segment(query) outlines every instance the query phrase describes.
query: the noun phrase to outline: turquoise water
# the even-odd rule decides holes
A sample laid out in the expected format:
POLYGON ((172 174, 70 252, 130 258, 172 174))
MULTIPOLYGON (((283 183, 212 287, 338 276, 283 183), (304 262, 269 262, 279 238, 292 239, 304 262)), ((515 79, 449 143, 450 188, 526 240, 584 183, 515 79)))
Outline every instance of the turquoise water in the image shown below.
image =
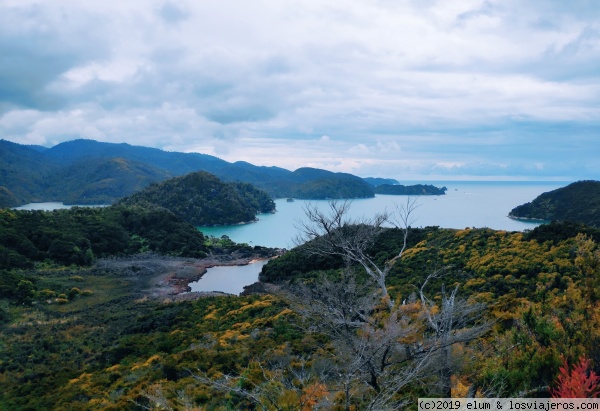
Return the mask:
POLYGON ((188 284, 191 288, 191 292, 211 292, 215 291, 238 295, 242 292, 244 286, 255 283, 262 268, 268 262, 265 260, 259 261, 243 266, 220 266, 209 268, 200 280, 188 284))
MULTIPOLYGON (((508 218, 508 214, 514 207, 533 200, 542 193, 566 186, 567 182, 443 182, 430 182, 437 186, 446 186, 448 190, 445 196, 423 196, 417 198, 418 207, 414 213, 415 218, 414 227, 437 226, 444 228, 486 227, 499 230, 520 231, 536 227, 540 223, 520 221, 508 218)), ((244 225, 213 227, 198 227, 204 234, 216 236, 228 235, 233 241, 257 245, 284 248, 293 248, 298 233, 297 224, 304 216, 303 207, 310 203, 322 207, 328 207, 328 202, 323 200, 319 201, 297 200, 288 203, 284 198, 276 200, 277 213, 258 215, 258 222, 244 225)), ((351 213, 353 217, 370 217, 384 210, 393 211, 396 205, 406 202, 407 196, 376 195, 376 198, 352 200, 351 213)))

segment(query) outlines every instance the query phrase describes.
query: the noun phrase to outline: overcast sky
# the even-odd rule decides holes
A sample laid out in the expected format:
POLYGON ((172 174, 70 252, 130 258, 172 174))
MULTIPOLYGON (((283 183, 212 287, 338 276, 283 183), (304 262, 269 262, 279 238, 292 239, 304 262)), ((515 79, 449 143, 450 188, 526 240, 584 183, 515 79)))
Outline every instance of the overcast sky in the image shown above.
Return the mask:
POLYGON ((48 146, 78 138, 143 145, 174 151, 208 153, 230 161, 244 160, 258 165, 275 165, 290 169, 311 166, 369 176, 393 177, 402 180, 470 179, 600 179, 600 6, 597 0, 495 0, 491 1, 407 0, 234 0, 101 0, 0 0, 0 138, 20 143, 48 146))

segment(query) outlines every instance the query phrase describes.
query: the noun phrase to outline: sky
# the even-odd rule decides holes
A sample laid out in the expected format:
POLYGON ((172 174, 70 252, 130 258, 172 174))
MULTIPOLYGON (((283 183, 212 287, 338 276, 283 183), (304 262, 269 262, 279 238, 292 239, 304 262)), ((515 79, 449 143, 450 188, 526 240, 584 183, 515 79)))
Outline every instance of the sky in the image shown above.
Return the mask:
POLYGON ((62 142, 81 138, 154 147, 170 151, 207 153, 224 159, 285 168, 316 167, 363 176, 389 177, 401 180, 559 180, 600 179, 600 6, 597 0, 458 0, 250 0, 101 0, 0 0, 0 139, 50 147, 62 142))

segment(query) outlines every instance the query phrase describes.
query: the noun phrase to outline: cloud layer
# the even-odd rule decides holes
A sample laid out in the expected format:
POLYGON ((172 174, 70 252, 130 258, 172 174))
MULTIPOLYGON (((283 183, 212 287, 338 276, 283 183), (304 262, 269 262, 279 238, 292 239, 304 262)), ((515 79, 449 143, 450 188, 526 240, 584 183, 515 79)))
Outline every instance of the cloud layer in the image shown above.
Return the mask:
POLYGON ((267 1, 188 1, 106 0, 102 2, 6 0, 0 4, 0 138, 27 144, 53 145, 76 137, 152 146, 174 151, 200 151, 228 159, 291 168, 314 166, 340 171, 405 179, 476 178, 599 178, 598 150, 600 146, 600 10, 595 1, 506 0, 453 2, 434 0, 320 2, 315 0, 267 1))

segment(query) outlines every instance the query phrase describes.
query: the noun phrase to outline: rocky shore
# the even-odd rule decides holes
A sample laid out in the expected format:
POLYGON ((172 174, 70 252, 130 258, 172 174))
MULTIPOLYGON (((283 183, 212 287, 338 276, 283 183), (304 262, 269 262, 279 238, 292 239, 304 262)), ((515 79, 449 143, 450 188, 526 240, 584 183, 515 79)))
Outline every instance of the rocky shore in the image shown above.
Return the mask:
MULTIPOLYGON (((246 265, 252 262, 265 259, 264 256, 255 255, 241 257, 234 254, 222 255, 215 255, 200 259, 175 257, 152 254, 142 254, 114 259, 104 259, 97 262, 96 269, 109 270, 134 280, 139 283, 142 292, 146 297, 176 301, 192 300, 202 297, 229 294, 216 292, 190 292, 189 283, 199 280, 206 272, 208 268, 219 266, 237 266, 246 265)), ((274 257, 283 251, 279 251, 274 257)))

